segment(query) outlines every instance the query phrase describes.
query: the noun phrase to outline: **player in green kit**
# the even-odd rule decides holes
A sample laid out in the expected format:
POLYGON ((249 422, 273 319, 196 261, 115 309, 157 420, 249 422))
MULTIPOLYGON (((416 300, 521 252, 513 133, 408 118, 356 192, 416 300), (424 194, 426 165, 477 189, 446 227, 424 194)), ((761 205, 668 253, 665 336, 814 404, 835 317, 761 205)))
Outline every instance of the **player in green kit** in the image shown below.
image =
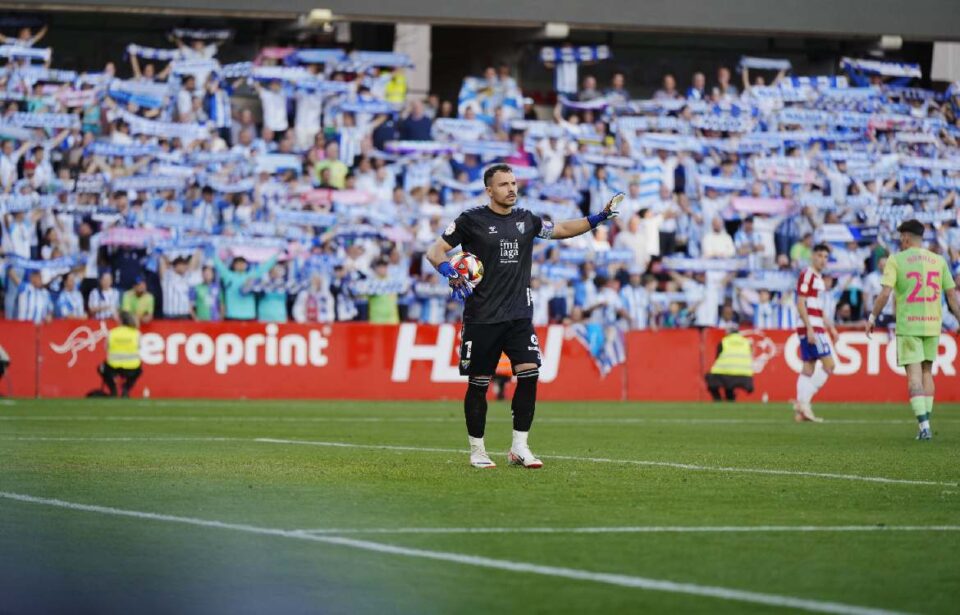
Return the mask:
POLYGON ((895 291, 897 356, 899 365, 906 369, 911 407, 918 421, 918 440, 930 440, 932 436, 930 425, 934 396, 934 384, 932 366, 937 356, 942 323, 942 302, 944 293, 951 312, 960 319, 960 307, 956 297, 955 284, 948 266, 943 257, 923 248, 924 225, 916 220, 909 220, 899 225, 901 251, 889 257, 883 272, 881 283, 883 288, 876 300, 866 325, 867 337, 871 334, 878 316, 891 295, 895 291))

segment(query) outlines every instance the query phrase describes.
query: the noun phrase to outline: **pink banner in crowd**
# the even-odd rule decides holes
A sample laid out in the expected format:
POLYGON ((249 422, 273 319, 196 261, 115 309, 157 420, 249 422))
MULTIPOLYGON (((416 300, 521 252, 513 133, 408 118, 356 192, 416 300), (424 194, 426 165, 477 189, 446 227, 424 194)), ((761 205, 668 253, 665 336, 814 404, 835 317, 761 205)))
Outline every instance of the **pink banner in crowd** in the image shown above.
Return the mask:
POLYGON ((790 199, 770 198, 740 197, 733 197, 731 203, 732 208, 739 213, 768 215, 771 216, 788 215, 794 211, 794 201, 790 199))

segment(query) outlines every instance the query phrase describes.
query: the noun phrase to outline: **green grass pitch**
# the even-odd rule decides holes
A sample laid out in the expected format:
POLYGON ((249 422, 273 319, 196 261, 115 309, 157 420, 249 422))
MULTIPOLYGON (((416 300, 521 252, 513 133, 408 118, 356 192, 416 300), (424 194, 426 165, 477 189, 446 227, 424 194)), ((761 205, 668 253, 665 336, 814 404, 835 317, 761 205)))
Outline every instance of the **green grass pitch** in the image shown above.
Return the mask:
POLYGON ((0 613, 349 613, 772 612, 794 610, 865 614, 872 609, 916 613, 956 613, 960 593, 960 406, 938 405, 933 418, 935 437, 929 444, 913 441, 916 428, 907 405, 818 405, 824 424, 795 424, 786 405, 541 403, 529 443, 546 465, 539 471, 506 466, 504 454, 510 439, 509 406, 491 403, 486 439, 498 469, 476 471, 468 466, 460 403, 416 403, 84 400, 60 401, 0 400, 0 613))

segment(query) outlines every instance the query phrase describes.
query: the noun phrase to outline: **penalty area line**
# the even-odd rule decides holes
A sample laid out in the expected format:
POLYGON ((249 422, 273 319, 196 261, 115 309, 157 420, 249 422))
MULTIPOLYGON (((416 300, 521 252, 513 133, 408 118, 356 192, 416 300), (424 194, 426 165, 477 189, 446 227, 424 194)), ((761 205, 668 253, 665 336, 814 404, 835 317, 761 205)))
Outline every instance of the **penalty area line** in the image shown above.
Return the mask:
POLYGON ((57 499, 0 491, 0 499, 105 515, 234 531, 322 543, 375 553, 446 562, 495 570, 524 573, 631 588, 779 607, 800 609, 805 611, 846 615, 888 615, 896 612, 849 604, 728 588, 643 577, 545 565, 450 552, 413 548, 336 536, 328 536, 305 533, 300 531, 258 526, 71 502, 57 499))

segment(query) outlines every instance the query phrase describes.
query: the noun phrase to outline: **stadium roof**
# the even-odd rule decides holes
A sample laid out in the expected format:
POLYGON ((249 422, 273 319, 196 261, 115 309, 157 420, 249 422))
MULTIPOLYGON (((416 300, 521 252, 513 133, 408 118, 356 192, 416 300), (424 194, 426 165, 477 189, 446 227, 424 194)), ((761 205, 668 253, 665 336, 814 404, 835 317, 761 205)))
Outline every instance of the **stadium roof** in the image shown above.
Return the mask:
POLYGON ((860 36, 899 35, 910 40, 960 40, 960 3, 955 0, 603 0, 595 3, 577 0, 480 0, 449 2, 425 0, 215 0, 58 0, 51 2, 32 0, 10 1, 0 0, 0 7, 35 10, 96 10, 176 14, 293 18, 319 8, 330 9, 336 17, 356 21, 394 21, 517 27, 542 26, 546 21, 566 23, 573 27, 617 30, 630 29, 654 31, 698 31, 733 34, 738 33, 833 36, 860 36))

